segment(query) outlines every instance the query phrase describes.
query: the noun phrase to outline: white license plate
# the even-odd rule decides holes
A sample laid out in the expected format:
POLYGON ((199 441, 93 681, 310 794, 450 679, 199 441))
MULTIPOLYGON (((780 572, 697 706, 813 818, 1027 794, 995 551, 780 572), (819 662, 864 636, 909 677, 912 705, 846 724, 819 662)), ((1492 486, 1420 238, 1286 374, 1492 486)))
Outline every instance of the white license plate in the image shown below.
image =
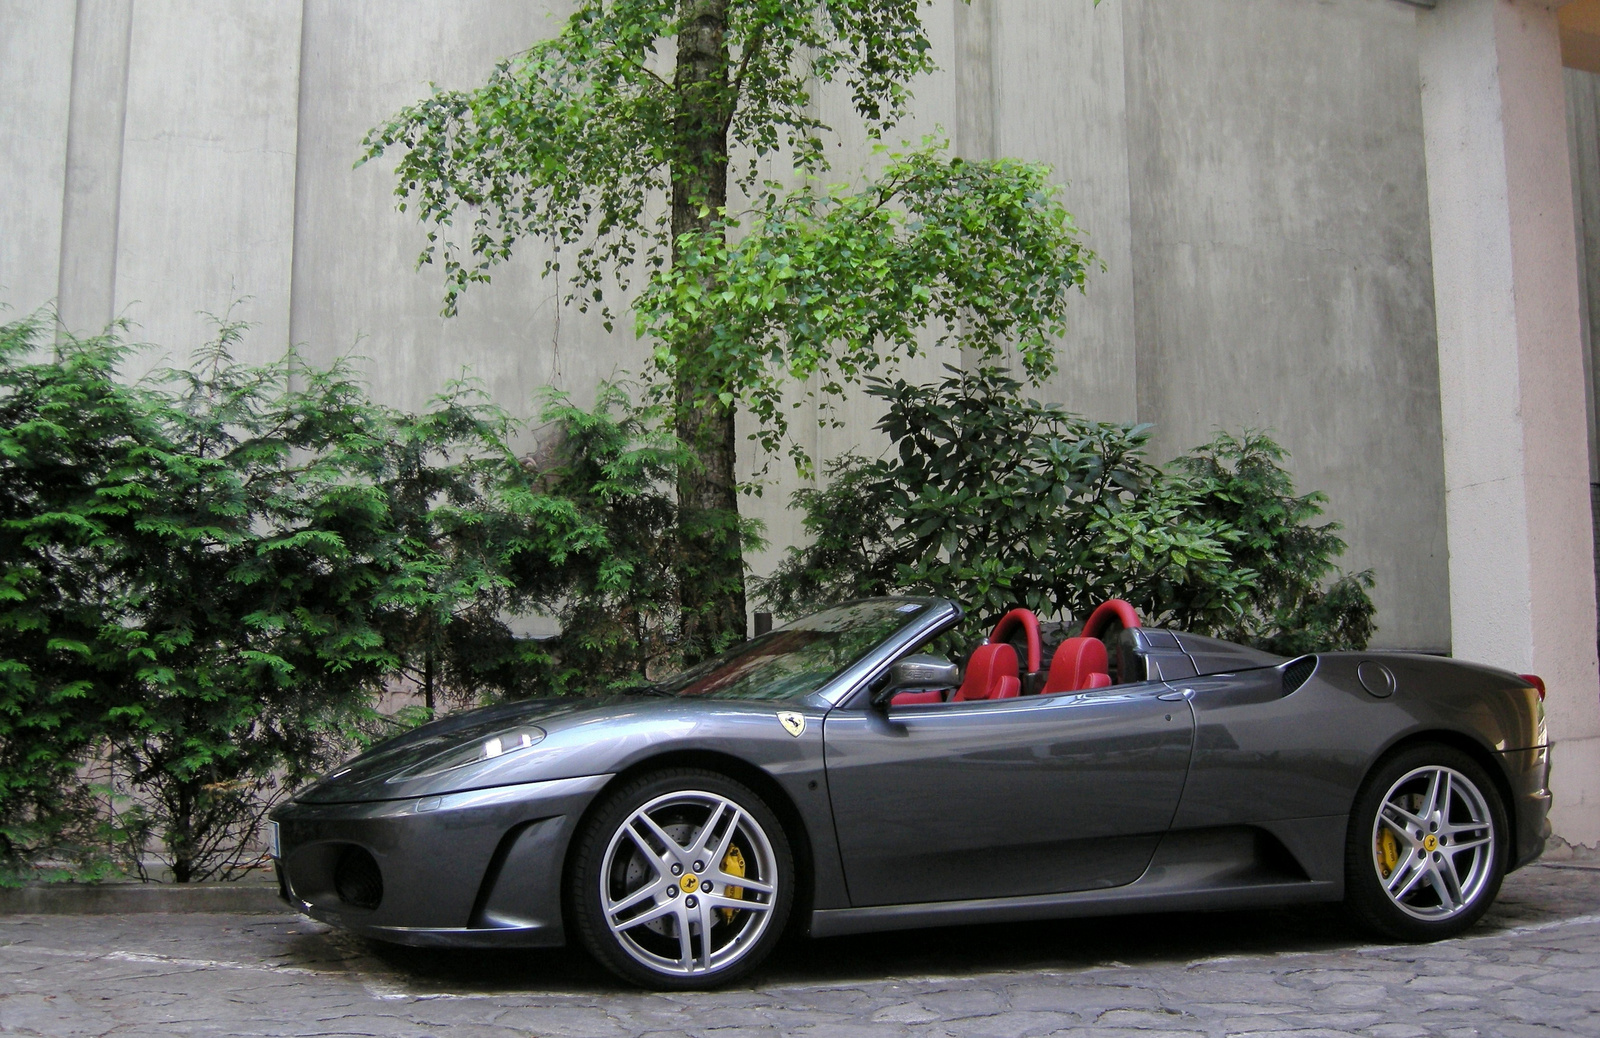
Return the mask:
POLYGON ((268 826, 269 852, 272 858, 277 859, 281 858, 280 830, 279 825, 276 821, 269 821, 268 826))

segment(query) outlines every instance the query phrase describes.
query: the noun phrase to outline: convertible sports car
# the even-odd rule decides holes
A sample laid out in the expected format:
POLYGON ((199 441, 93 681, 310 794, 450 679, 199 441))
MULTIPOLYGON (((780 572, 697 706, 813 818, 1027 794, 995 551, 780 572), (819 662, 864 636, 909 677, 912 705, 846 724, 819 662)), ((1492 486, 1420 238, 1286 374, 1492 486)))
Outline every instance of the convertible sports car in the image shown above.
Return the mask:
POLYGON ((551 946, 574 940, 622 978, 657 988, 709 988, 753 970, 788 928, 819 936, 898 928, 1148 911, 1243 908, 1343 898, 1365 922, 1394 938, 1425 941, 1458 933, 1490 907, 1505 873, 1538 857, 1548 834, 1547 750, 1540 679, 1423 655, 1336 652, 1289 659, 1179 631, 1144 628, 1127 602, 1107 602, 1046 660, 1034 614, 1014 609, 959 667, 924 650, 963 616, 957 604, 934 598, 886 598, 844 604, 778 629, 674 678, 611 698, 528 701, 453 715, 373 747, 273 813, 273 851, 284 896, 303 913, 384 941, 437 946, 551 946))

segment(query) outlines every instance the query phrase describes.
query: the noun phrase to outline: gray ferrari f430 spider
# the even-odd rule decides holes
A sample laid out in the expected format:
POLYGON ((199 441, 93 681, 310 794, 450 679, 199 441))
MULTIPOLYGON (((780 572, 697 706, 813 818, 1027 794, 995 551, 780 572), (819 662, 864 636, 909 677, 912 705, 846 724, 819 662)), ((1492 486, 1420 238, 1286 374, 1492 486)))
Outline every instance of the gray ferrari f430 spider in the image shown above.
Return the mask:
POLYGON ((701 988, 729 982, 757 966, 787 929, 822 936, 891 929, 1136 912, 1240 908, 1343 899, 1370 927, 1399 940, 1436 940, 1471 926, 1491 905, 1505 873, 1538 857, 1548 834, 1548 753, 1539 678, 1423 655, 1358 652, 1284 657, 1184 632, 1143 627, 1127 602, 1108 602, 1046 660, 1033 613, 1014 609, 960 667, 926 650, 962 619, 959 605, 935 598, 885 598, 843 604, 790 624, 660 683, 604 697, 533 700, 454 714, 371 748, 273 812, 273 852, 284 897, 308 915, 383 941, 443 947, 553 946, 575 941, 623 979, 655 988, 701 988))

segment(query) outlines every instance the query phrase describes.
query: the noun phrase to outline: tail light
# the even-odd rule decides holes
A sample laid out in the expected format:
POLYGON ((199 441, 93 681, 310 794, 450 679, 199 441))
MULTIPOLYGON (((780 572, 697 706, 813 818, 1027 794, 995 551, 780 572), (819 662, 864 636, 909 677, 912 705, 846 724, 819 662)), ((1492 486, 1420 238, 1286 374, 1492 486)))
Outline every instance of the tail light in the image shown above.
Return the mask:
POLYGON ((1546 696, 1546 688, 1544 680, 1537 675, 1529 674, 1523 674, 1518 676, 1531 687, 1535 689, 1541 702, 1543 702, 1546 696))

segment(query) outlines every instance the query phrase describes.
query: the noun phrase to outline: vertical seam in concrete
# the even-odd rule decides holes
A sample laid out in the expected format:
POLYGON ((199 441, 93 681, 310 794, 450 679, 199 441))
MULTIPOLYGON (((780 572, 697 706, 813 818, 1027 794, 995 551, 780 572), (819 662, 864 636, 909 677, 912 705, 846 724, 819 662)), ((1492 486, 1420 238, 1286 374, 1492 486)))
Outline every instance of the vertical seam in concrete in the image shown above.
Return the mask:
MULTIPOLYGON (((1505 92, 1503 42, 1501 29, 1496 25, 1493 29, 1495 71, 1494 80, 1500 127, 1499 158, 1504 172, 1507 208, 1506 217, 1510 260, 1514 271, 1519 264, 1519 244, 1514 221, 1515 191, 1512 182, 1514 167, 1512 152, 1513 140, 1512 130, 1505 117, 1505 92)), ((1520 418, 1524 409, 1524 365, 1518 347, 1513 343, 1512 359, 1516 366, 1516 379, 1512 385, 1516 395, 1515 411, 1520 418)), ((1522 332, 1518 293, 1514 287, 1508 295, 1509 325, 1520 341, 1522 332)), ((1518 435, 1522 441, 1517 445, 1522 478, 1526 483, 1527 435, 1526 421, 1518 421, 1518 435)), ((1496 22, 1508 4, 1505 0, 1496 0, 1490 18, 1496 22)), ((1524 529, 1524 537, 1531 537, 1531 532, 1524 529)))
POLYGON ((1146 421, 1140 374, 1142 352, 1138 324, 1141 284, 1138 259, 1139 231, 1135 217, 1133 190, 1134 177, 1132 100, 1134 95, 1131 79, 1134 67, 1129 26, 1126 14, 1126 2, 1115 5, 1123 52, 1123 84, 1124 160, 1126 173, 1129 238, 1128 262, 1131 305, 1129 326, 1132 338, 1134 422, 1141 423, 1146 421))
POLYGON ((69 91, 67 122, 67 139, 64 149, 61 185, 61 218, 58 234, 58 263, 57 286, 55 293, 56 333, 59 338, 65 329, 60 319, 60 301, 63 285, 67 277, 68 223, 73 194, 71 186, 72 136, 72 112, 80 102, 76 72, 79 63, 84 0, 78 0, 74 7, 72 66, 68 73, 69 91))
POLYGON ((137 9, 136 0, 128 0, 128 15, 121 56, 122 66, 121 106, 116 147, 115 169, 113 177, 116 188, 110 219, 110 232, 109 283, 106 287, 113 320, 117 319, 117 286, 120 252, 120 221, 123 192, 122 175, 126 144, 126 135, 131 77, 131 40, 137 9))
MULTIPOLYGON (((93 59, 85 53, 87 35, 96 29, 93 11, 87 10, 92 0, 78 0, 74 10, 72 66, 69 81, 66 158, 63 180, 61 224, 59 238, 56 301, 58 334, 70 332, 61 318, 63 297, 69 294, 72 264, 78 258, 75 232, 80 221, 88 215, 79 211, 81 199, 74 185, 74 166, 85 161, 82 118, 84 107, 106 100, 85 95, 84 63, 93 59)), ((121 82, 117 98, 118 116, 112 168, 107 173, 107 182, 115 185, 110 213, 106 214, 110 238, 106 283, 102 285, 106 308, 99 320, 114 320, 118 233, 120 219, 121 181, 130 69, 132 22, 132 0, 127 1, 120 56, 121 82)), ((92 335, 102 329, 87 329, 92 335)))
MULTIPOLYGON (((302 169, 305 151, 302 140, 305 124, 306 82, 307 68, 306 53, 308 36, 307 27, 307 8, 310 0, 301 0, 299 43, 297 53, 296 86, 296 117, 294 183, 291 195, 291 212, 289 216, 289 262, 286 307, 287 350, 294 350, 299 344, 296 325, 295 292, 299 262, 298 239, 299 222, 303 208, 302 189, 308 178, 302 169)), ((287 374, 290 389, 301 389, 298 366, 291 361, 287 374)))
MULTIPOLYGON (((994 51, 992 34, 995 21, 993 0, 958 0, 952 7, 957 93, 954 153, 969 161, 990 161, 996 157, 997 105, 995 82, 994 51), (980 90, 983 97, 972 96, 980 90), (981 44, 981 52, 975 52, 981 44)), ((964 348, 959 351, 962 370, 971 371, 981 363, 964 348)))
POLYGON ((1000 9, 996 3, 989 3, 984 10, 984 62, 989 66, 984 74, 989 86, 989 154, 983 156, 991 161, 1001 156, 1003 148, 1000 142, 1000 132, 1005 124, 1000 116, 1003 101, 1000 97, 1000 57, 995 46, 995 34, 1000 28, 1000 9))

